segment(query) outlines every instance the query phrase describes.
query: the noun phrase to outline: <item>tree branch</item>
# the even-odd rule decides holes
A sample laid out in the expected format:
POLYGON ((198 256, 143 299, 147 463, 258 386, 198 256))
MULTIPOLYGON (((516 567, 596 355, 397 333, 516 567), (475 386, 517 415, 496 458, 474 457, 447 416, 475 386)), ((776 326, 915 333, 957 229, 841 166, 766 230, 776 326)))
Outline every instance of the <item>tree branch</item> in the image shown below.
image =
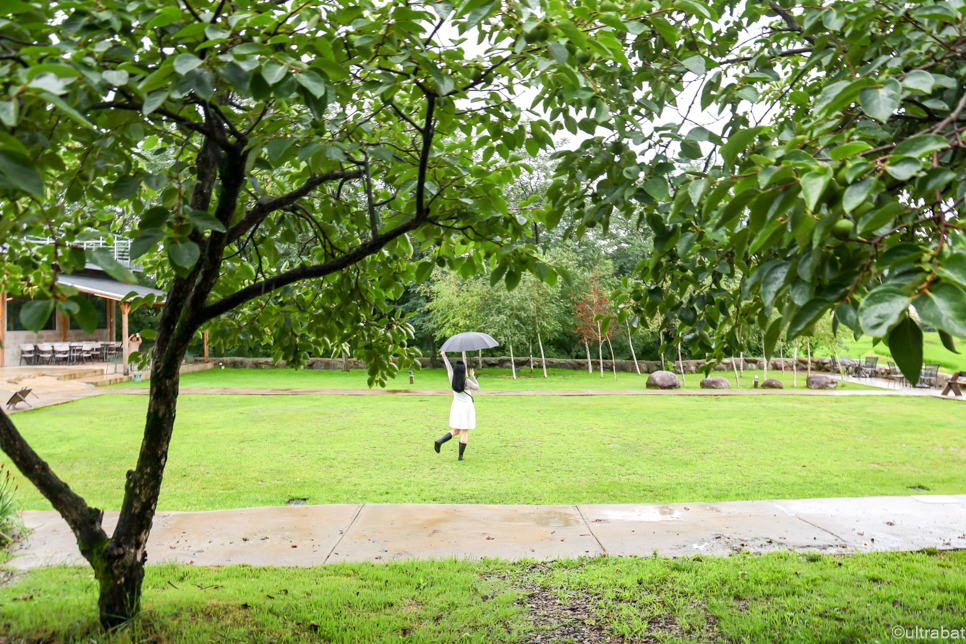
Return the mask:
POLYGON ((354 179, 362 177, 364 172, 363 168, 358 168, 351 170, 335 170, 310 177, 303 185, 288 193, 275 198, 261 201, 247 212, 243 219, 229 229, 227 236, 227 244, 232 243, 245 234, 248 230, 261 221, 271 213, 292 204, 301 198, 307 195, 322 183, 339 179, 354 179))
POLYGON ((416 189, 416 212, 417 218, 425 218, 429 214, 424 202, 426 176, 428 167, 429 155, 431 149, 434 131, 434 125, 433 121, 436 98, 435 95, 427 95, 427 108, 424 128, 420 130, 422 134, 423 143, 420 156, 416 189))

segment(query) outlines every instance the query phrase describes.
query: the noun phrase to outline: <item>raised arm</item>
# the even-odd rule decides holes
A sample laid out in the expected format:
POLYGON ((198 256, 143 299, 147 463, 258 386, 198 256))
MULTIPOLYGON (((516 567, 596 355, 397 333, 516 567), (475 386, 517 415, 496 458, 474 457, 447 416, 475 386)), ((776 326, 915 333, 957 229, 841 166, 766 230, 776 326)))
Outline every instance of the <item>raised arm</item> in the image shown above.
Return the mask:
POLYGON ((474 375, 467 377, 466 381, 465 388, 471 390, 475 390, 477 391, 481 389, 474 375))
POLYGON ((452 385, 453 378, 453 369, 445 353, 445 352, 440 351, 443 360, 447 371, 449 383, 452 385))

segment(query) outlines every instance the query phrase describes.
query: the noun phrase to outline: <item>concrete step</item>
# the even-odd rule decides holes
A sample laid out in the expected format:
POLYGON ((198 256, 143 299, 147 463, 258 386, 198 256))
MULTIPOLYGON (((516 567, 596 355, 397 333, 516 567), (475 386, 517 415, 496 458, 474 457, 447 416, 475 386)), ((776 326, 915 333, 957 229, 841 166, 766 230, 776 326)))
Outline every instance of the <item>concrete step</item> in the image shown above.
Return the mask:
POLYGON ((60 380, 85 380, 89 378, 95 378, 104 375, 103 369, 87 369, 79 368, 76 370, 71 370, 70 372, 62 374, 58 374, 60 380))
POLYGON ((127 376, 119 373, 117 374, 103 374, 77 379, 83 382, 94 385, 96 387, 104 387, 125 382, 131 379, 131 376, 127 376))

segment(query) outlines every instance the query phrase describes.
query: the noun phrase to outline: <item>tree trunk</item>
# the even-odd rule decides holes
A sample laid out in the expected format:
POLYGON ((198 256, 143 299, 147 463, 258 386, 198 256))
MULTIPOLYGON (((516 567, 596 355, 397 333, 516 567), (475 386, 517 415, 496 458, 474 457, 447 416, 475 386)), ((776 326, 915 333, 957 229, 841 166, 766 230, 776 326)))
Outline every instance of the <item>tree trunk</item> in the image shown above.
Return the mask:
POLYGON ((342 364, 341 371, 348 373, 350 371, 347 354, 343 350, 342 355, 342 364))
POLYGON ((615 382, 617 380, 616 371, 616 361, 611 342, 608 335, 607 339, 610 351, 612 358, 612 366, 614 378, 615 382))
POLYGON ((743 376, 744 361, 743 358, 743 352, 740 352, 739 357, 740 365, 739 363, 741 375, 743 376))
POLYGON ((585 339, 585 348, 587 353, 588 367, 588 371, 589 375, 593 375, 592 360, 590 352, 589 344, 585 339))
POLYGON ((741 389, 741 384, 738 372, 738 368, 737 366, 736 359, 732 356, 731 360, 736 380, 736 385, 738 389, 741 389))
POLYGON ((539 331, 538 332, 538 344, 540 349, 542 364, 543 374, 546 380, 547 376, 545 358, 544 351, 541 338, 539 331))
POLYGON ((512 344, 512 340, 508 340, 508 345, 510 350, 511 364, 511 373, 514 379, 516 379, 515 359, 514 358, 512 344))
POLYGON ((807 378, 811 376, 811 366, 810 343, 810 339, 807 339, 806 343, 807 351, 807 378))
POLYGON ((785 366, 783 354, 783 348, 780 344, 780 356, 782 375, 786 374, 785 373, 785 366))
POLYGON ((627 326, 628 337, 630 349, 632 353, 632 357, 634 362, 636 371, 639 376, 641 373, 633 345, 629 326, 629 322, 626 322, 627 326))
POLYGON ((793 365, 793 388, 797 388, 797 361, 798 343, 797 339, 794 350, 793 365))
POLYGON ((685 369, 683 363, 681 352, 680 344, 679 342, 678 347, 678 354, 683 386, 686 388, 687 386, 685 374, 685 369))
POLYGON ((767 379, 768 377, 768 369, 769 363, 770 361, 768 357, 764 355, 764 351, 763 353, 764 369, 764 376, 763 380, 767 379))
POLYGON ((603 378, 604 376, 603 364, 602 351, 602 342, 603 340, 601 326, 600 322, 598 322, 598 329, 599 355, 600 377, 603 378))
POLYGON ((438 363, 437 358, 438 352, 436 343, 435 336, 431 336, 431 344, 430 363, 430 367, 434 369, 438 367, 438 363))
POLYGON ((479 350, 478 355, 478 367, 481 371, 483 367, 482 360, 482 350, 479 350))
POLYGON ((534 372, 533 358, 532 343, 532 339, 528 339, 529 353, 529 366, 531 374, 534 372))

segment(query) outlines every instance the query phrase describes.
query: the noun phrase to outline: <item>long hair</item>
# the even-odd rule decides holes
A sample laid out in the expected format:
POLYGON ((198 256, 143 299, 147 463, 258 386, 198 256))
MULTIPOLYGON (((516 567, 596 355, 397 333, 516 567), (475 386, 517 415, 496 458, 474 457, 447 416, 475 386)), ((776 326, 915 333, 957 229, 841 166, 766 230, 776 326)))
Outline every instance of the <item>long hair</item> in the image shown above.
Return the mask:
POLYGON ((465 388, 466 378, 466 366, 461 360, 456 362, 453 368, 453 372, 452 389, 456 392, 463 392, 465 388))

